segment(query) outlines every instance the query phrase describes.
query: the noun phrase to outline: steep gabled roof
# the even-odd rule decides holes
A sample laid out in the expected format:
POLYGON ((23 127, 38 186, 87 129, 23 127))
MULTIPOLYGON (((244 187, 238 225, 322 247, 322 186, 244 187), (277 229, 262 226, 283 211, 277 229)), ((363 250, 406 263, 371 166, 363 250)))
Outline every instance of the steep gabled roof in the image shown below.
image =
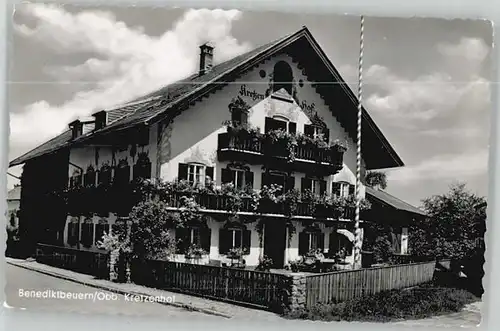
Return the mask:
POLYGON ((367 186, 366 189, 366 193, 369 199, 375 199, 375 201, 380 202, 401 211, 403 211, 422 216, 426 216, 426 213, 420 209, 386 192, 381 190, 377 190, 367 186))
MULTIPOLYGON (((299 40, 305 40, 306 51, 311 52, 318 58, 323 66, 323 71, 328 72, 325 82, 338 82, 351 104, 350 109, 346 112, 350 122, 355 122, 356 110, 358 101, 354 94, 343 80, 333 65, 326 56, 307 28, 303 27, 299 31, 271 42, 213 67, 210 71, 202 75, 194 74, 187 78, 171 84, 145 96, 134 100, 120 107, 108 111, 109 124, 103 128, 81 136, 73 141, 66 132, 9 163, 10 166, 21 164, 35 157, 58 150, 74 143, 82 143, 109 133, 127 129, 139 125, 147 125, 162 119, 167 116, 174 116, 190 103, 233 80, 238 76, 267 58, 276 54, 299 40)), ((397 167, 405 165, 367 112, 363 108, 363 133, 371 135, 364 142, 367 151, 373 150, 366 163, 369 169, 397 167)))

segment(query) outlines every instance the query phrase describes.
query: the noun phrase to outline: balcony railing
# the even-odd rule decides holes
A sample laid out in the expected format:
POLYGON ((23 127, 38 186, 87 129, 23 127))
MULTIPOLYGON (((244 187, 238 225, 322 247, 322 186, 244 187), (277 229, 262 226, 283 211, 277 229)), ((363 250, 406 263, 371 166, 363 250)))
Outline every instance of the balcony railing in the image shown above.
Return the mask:
POLYGON ((342 169, 344 149, 337 145, 326 147, 319 147, 312 144, 299 144, 290 151, 284 142, 272 142, 264 136, 249 133, 244 131, 236 132, 221 133, 218 137, 218 150, 220 159, 229 159, 233 158, 235 153, 246 154, 248 160, 254 157, 272 156, 278 158, 287 158, 292 154, 295 163, 323 164, 324 166, 333 167, 335 171, 342 169))
MULTIPOLYGON (((315 200, 295 200, 281 197, 277 202, 262 197, 258 194, 238 193, 224 193, 218 190, 212 191, 200 191, 194 189, 190 191, 171 189, 170 191, 161 193, 161 199, 166 202, 167 206, 173 209, 185 207, 185 198, 192 198, 200 210, 209 212, 245 213, 259 215, 277 215, 283 217, 330 219, 354 219, 354 210, 348 202, 340 203, 325 202, 321 199, 315 200)), ((120 216, 127 216, 134 205, 144 199, 143 194, 134 185, 115 187, 84 187, 66 192, 59 196, 65 204, 66 210, 70 215, 77 216, 93 213, 105 216, 110 212, 116 213, 120 216)))
MULTIPOLYGON (((355 210, 350 207, 339 209, 322 204, 314 204, 299 202, 291 211, 291 206, 284 202, 275 202, 263 200, 259 201, 257 208, 253 208, 253 202, 252 198, 242 198, 240 206, 236 212, 257 214, 278 215, 284 216, 287 215, 294 217, 311 217, 321 219, 353 219, 355 210)), ((202 193, 198 193, 190 195, 202 210, 211 211, 218 211, 227 212, 234 211, 234 203, 231 197, 222 195, 202 193)), ((183 197, 186 197, 185 193, 180 192, 169 195, 167 199, 167 204, 173 208, 183 208, 183 197)))

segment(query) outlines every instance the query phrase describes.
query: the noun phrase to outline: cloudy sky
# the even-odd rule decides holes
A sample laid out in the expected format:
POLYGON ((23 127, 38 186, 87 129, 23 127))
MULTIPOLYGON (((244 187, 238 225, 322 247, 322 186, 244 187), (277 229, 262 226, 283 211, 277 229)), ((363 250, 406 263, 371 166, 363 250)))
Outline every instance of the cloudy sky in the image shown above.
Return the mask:
MULTIPOLYGON (((357 65, 359 50, 359 18, 352 16, 328 16, 212 10, 198 10, 125 7, 60 7, 38 4, 17 6, 13 18, 13 25, 9 48, 10 55, 9 64, 10 146, 9 159, 16 157, 66 129, 71 120, 141 95, 193 72, 198 64, 198 45, 208 40, 213 41, 217 49, 215 61, 221 61, 307 26, 352 88, 357 89, 357 65)), ((489 22, 459 20, 374 18, 366 17, 365 22, 364 77, 364 101, 366 107, 405 163, 406 167, 388 172, 389 192, 417 206, 422 198, 445 192, 452 182, 465 181, 471 190, 481 195, 487 195, 487 174, 490 104, 490 85, 492 32, 489 22)), ((11 168, 11 173, 20 175, 22 168, 11 168)), ((17 182, 9 176, 9 188, 17 182)))

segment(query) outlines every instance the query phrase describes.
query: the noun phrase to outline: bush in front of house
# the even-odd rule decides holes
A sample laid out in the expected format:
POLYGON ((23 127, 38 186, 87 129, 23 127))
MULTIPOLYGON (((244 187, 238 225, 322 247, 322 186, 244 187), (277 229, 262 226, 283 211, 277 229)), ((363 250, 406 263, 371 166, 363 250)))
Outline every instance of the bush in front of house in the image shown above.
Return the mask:
POLYGON ((386 322, 404 319, 419 319, 459 311, 467 304, 477 301, 478 299, 471 293, 461 289, 437 287, 433 284, 427 284, 418 287, 409 289, 385 291, 374 295, 353 299, 338 303, 324 304, 318 304, 309 309, 294 311, 288 311, 284 313, 284 317, 295 319, 321 320, 324 321, 352 321, 375 322, 386 322))

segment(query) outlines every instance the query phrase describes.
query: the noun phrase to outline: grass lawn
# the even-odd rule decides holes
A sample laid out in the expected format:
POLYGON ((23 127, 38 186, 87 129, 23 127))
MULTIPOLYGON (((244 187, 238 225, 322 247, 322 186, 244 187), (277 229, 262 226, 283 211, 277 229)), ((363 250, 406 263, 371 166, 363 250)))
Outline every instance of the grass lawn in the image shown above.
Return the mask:
POLYGON ((323 321, 347 321, 386 322, 404 319, 420 319, 448 313, 457 312, 461 310, 465 305, 480 300, 469 292, 462 289, 443 287, 431 283, 408 289, 386 291, 370 296, 348 300, 340 303, 324 304, 319 304, 307 310, 290 312, 285 312, 284 317, 294 319, 322 320, 323 321))

